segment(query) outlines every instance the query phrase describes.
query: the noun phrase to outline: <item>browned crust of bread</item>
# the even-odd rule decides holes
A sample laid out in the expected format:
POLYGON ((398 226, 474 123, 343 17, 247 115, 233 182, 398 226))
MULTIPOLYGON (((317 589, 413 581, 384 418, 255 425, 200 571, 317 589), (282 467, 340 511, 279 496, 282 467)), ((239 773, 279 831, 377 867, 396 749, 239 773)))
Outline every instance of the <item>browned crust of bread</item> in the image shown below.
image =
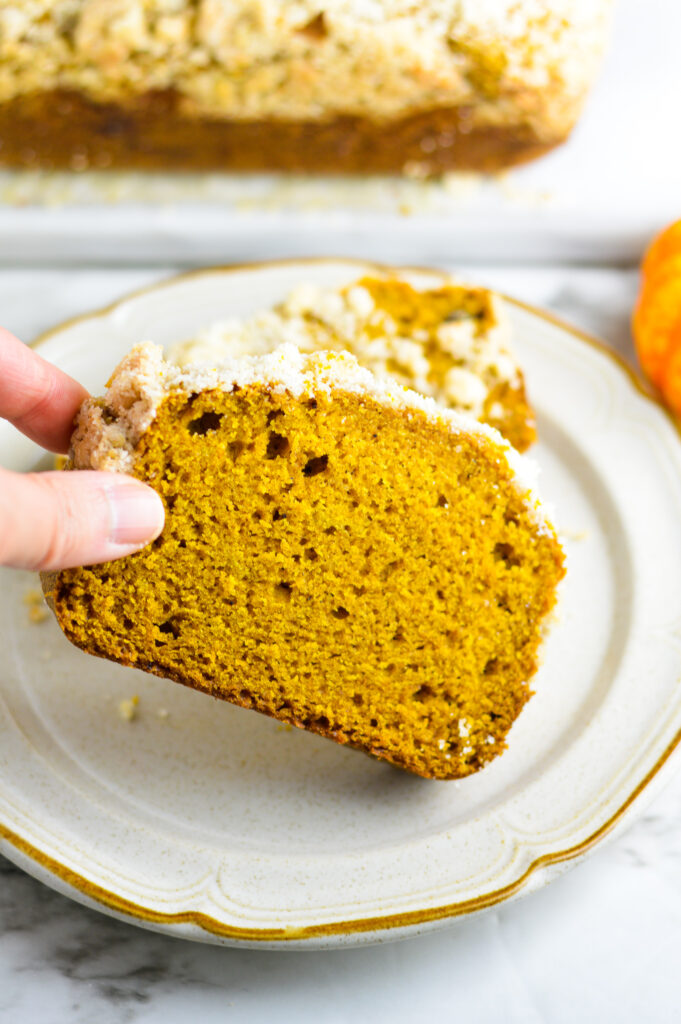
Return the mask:
POLYGON ((367 117, 345 116, 319 121, 239 121, 191 116, 181 112, 179 94, 171 90, 148 93, 122 104, 95 102, 76 92, 52 91, 19 96, 0 105, 0 164, 10 167, 93 169, 269 171, 339 173, 398 173, 404 170, 425 176, 456 170, 491 172, 534 159, 565 141, 565 137, 540 140, 530 125, 522 123, 471 128, 472 107, 463 105, 420 111, 397 119, 374 121, 367 117))
POLYGON ((43 592, 46 602, 62 628, 57 609, 54 595, 57 587, 59 574, 55 571, 45 571, 40 573, 40 579, 43 592))
MULTIPOLYGON (((107 661, 113 661, 126 667, 134 667, 163 679, 167 679, 247 710, 254 710, 271 718, 332 740, 341 745, 348 746, 372 757, 427 779, 448 780, 452 778, 444 766, 441 772, 434 764, 427 773, 407 759, 403 759, 384 748, 371 748, 352 741, 344 731, 323 727, 317 719, 301 720, 287 710, 279 709, 275 712, 263 702, 259 702, 252 693, 250 699, 243 697, 244 687, 228 697, 217 687, 203 687, 166 668, 161 670, 154 662, 145 663, 135 662, 124 656, 116 657, 100 651, 97 647, 78 643, 60 615, 58 601, 55 597, 58 585, 59 574, 55 572, 45 572, 40 574, 43 591, 48 605, 54 614, 66 638, 78 649, 107 661)), ((535 691, 528 688, 525 693, 525 699, 514 701, 513 721, 535 691)))
MULTIPOLYGON (((248 710, 254 710, 276 720, 335 741, 341 745, 348 746, 381 761, 431 780, 449 780, 454 777, 447 771, 446 762, 439 766, 432 762, 426 772, 406 758, 402 758, 383 747, 369 747, 353 741, 344 731, 324 727, 317 719, 299 719, 290 710, 279 709, 275 712, 264 702, 258 701, 256 696, 249 692, 249 698, 244 697, 247 688, 242 685, 228 696, 217 686, 202 686, 165 667, 161 668, 153 662, 142 663, 133 661, 124 655, 116 656, 99 650, 96 645, 82 644, 77 641, 60 612, 59 595, 59 572, 42 572, 40 576, 45 599, 66 638, 76 647, 85 653, 128 667, 136 668, 164 679, 168 679, 189 688, 248 710)), ((534 690, 527 686, 521 696, 514 695, 511 724, 515 721, 525 705, 534 694, 534 690)), ((545 613, 550 610, 551 604, 547 598, 545 613)), ((506 747, 505 736, 502 741, 502 750, 506 747)))

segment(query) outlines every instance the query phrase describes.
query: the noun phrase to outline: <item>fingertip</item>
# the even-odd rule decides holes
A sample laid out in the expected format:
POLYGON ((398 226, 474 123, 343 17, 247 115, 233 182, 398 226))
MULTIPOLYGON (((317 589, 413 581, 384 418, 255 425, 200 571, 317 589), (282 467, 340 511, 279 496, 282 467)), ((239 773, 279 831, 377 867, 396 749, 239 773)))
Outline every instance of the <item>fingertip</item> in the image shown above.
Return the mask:
POLYGON ((159 495, 150 487, 129 477, 116 478, 105 484, 104 491, 109 510, 109 535, 108 539, 111 544, 137 549, 156 539, 162 531, 165 523, 165 507, 159 495))
POLYGON ((78 410, 88 393, 81 384, 46 360, 29 346, 20 341, 6 329, 0 327, 0 416, 7 419, 30 438, 51 451, 67 452, 78 410))

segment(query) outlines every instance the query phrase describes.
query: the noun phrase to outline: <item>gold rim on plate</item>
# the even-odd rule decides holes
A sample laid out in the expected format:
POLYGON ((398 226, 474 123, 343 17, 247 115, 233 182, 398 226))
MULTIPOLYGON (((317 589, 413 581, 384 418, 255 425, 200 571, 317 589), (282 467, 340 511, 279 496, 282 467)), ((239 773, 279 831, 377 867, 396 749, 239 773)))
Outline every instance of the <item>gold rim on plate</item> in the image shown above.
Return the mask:
MULTIPOLYGON (((0 821, 0 838, 11 845, 21 854, 90 900, 110 910, 146 924, 159 925, 189 924, 220 938, 252 942, 286 942, 412 927, 462 916, 495 906, 520 893, 532 876, 550 866, 569 863, 584 855, 615 828, 629 809, 669 760, 681 743, 680 729, 658 760, 609 819, 584 840, 563 850, 536 857, 519 878, 505 886, 472 899, 421 910, 294 928, 241 928, 225 924, 205 913, 191 910, 168 913, 154 910, 126 899, 98 885, 46 854, 0 821)), ((424 273, 445 278, 450 276, 445 271, 424 267, 396 267, 359 259, 318 257, 310 259, 291 258, 203 268, 182 273, 132 292, 104 307, 69 319, 41 334, 30 345, 35 348, 68 327, 93 318, 105 316, 130 300, 187 279, 219 273, 228 273, 294 264, 335 263, 369 267, 383 273, 398 272, 424 273)), ((681 425, 641 380, 624 358, 593 336, 532 305, 502 294, 505 301, 563 330, 602 353, 614 362, 643 397, 659 408, 681 437, 681 425)))

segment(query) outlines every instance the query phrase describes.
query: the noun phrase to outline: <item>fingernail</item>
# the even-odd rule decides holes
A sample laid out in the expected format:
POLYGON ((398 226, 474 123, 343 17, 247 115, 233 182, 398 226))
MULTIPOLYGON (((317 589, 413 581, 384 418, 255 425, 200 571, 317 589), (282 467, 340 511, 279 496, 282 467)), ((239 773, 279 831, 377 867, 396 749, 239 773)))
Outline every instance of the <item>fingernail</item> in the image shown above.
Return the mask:
POLYGON ((160 498, 152 489, 140 484, 123 484, 106 488, 110 514, 110 529, 109 538, 112 543, 123 545, 142 545, 156 538, 163 528, 165 515, 163 503, 160 498))

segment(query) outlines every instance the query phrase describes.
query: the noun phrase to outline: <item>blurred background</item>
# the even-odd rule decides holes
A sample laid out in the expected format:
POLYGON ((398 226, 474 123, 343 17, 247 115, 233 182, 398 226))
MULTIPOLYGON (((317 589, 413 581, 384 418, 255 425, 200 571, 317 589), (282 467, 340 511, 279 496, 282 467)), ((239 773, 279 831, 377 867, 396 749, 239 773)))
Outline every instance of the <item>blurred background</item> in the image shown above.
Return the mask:
POLYGON ((432 182, 383 175, 362 179, 306 176, 110 172, 48 173, 37 171, 0 171, 0 261, 7 264, 53 262, 194 264, 302 255, 346 255, 413 263, 489 261, 540 263, 548 260, 594 264, 635 262, 652 234, 675 216, 678 201, 681 142, 676 128, 680 87, 676 46, 681 30, 681 8, 668 0, 619 0, 604 63, 570 140, 538 161, 495 175, 453 173, 432 182))

